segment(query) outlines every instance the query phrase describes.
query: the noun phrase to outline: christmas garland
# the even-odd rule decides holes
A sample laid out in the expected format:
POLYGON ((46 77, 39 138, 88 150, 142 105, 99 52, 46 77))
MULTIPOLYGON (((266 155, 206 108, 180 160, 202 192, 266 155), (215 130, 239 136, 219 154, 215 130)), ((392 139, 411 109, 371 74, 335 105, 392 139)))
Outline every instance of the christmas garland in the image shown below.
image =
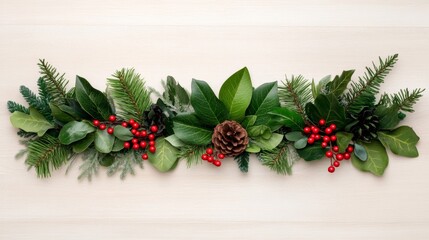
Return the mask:
POLYGON ((52 170, 57 169, 68 163, 72 164, 81 153, 83 161, 79 178, 91 178, 101 166, 107 167, 108 176, 120 172, 121 178, 134 173, 135 166, 143 167, 144 160, 148 160, 158 171, 165 172, 174 169, 180 159, 184 159, 189 166, 204 162, 220 167, 224 159, 233 158, 242 172, 248 172, 250 154, 254 153, 262 164, 280 174, 290 174, 292 166, 299 158, 307 161, 320 160, 327 161, 328 171, 332 173, 346 160, 350 160, 357 169, 381 176, 388 164, 387 148, 396 155, 408 157, 418 157, 416 145, 419 138, 410 126, 398 126, 422 95, 424 89, 402 90, 394 94, 381 94, 377 101, 380 86, 396 62, 399 55, 393 55, 366 69, 366 73, 355 82, 351 81, 354 70, 345 71, 334 77, 326 76, 318 82, 306 80, 302 75, 294 76, 281 82, 268 82, 254 88, 247 68, 240 69, 225 81, 217 96, 207 82, 193 79, 191 94, 170 76, 163 83, 164 91, 160 93, 146 85, 142 78, 132 69, 123 69, 114 73, 107 81, 107 91, 102 92, 92 87, 86 79, 77 75, 75 86, 67 91, 68 80, 51 65, 42 59, 38 64, 41 76, 38 80, 38 95, 23 85, 19 90, 30 107, 11 101, 7 104, 11 115, 10 120, 13 126, 19 129, 18 133, 25 147, 17 156, 26 156, 26 165, 35 169, 38 177, 49 177, 52 170), (152 103, 151 94, 158 98, 152 103))

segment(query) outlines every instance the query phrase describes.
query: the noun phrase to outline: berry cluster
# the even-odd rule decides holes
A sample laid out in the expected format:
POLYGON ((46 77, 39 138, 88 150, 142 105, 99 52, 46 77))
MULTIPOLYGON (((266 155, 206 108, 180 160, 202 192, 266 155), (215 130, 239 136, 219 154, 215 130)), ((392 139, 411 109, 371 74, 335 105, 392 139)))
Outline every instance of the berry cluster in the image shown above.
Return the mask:
POLYGON ((339 148, 336 142, 338 137, 335 135, 335 131, 338 127, 334 124, 330 124, 329 126, 326 126, 326 122, 324 119, 320 119, 318 125, 320 126, 307 126, 302 130, 308 137, 307 144, 311 145, 320 140, 321 140, 321 148, 329 148, 329 150, 325 152, 325 156, 330 159, 331 164, 328 168, 328 172, 333 173, 336 168, 340 166, 340 161, 344 160, 349 160, 354 150, 353 146, 351 145, 348 146, 345 152, 341 153, 339 152, 339 148))
POLYGON ((101 130, 106 130, 107 128, 107 132, 108 134, 112 134, 114 133, 114 129, 113 127, 116 122, 116 117, 115 115, 111 115, 108 120, 110 121, 106 122, 101 122, 98 120, 93 120, 93 125, 101 130))
POLYGON ((215 154, 212 148, 207 148, 206 151, 206 153, 202 154, 201 159, 202 157, 202 160, 206 161, 210 163, 211 163, 217 167, 220 167, 221 165, 221 160, 225 158, 225 155, 221 153, 218 153, 217 155, 218 159, 215 159, 216 153, 215 154))

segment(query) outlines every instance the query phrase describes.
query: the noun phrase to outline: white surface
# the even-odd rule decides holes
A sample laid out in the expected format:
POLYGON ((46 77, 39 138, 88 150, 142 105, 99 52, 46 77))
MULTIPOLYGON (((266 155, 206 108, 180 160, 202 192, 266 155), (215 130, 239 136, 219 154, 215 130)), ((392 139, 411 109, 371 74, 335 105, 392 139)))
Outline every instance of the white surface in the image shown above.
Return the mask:
POLYGON ((10 99, 22 101, 18 91, 20 85, 35 87, 38 75, 37 58, 46 58, 73 82, 75 73, 85 77, 100 89, 105 88, 105 78, 122 66, 135 67, 152 86, 159 87, 159 80, 171 74, 189 89, 191 77, 208 81, 217 91, 222 81, 243 66, 249 67, 254 85, 284 79, 284 74, 303 74, 308 78, 318 79, 329 74, 337 74, 344 69, 356 68, 356 77, 378 56, 399 53, 401 58, 381 90, 391 92, 406 87, 428 87, 429 25, 429 3, 425 1, 285 1, 182 1, 62 1, 0 1, 0 100, 2 137, 0 141, 0 239, 287 239, 429 239, 429 217, 428 158, 429 131, 427 125, 429 101, 428 92, 416 108, 416 113, 409 115, 404 123, 412 126, 420 136, 420 158, 410 159, 391 156, 389 166, 382 178, 359 172, 346 163, 333 175, 327 173, 328 161, 309 163, 302 161, 295 165, 293 176, 280 176, 261 166, 253 157, 248 174, 241 174, 233 161, 227 161, 218 169, 206 164, 188 169, 182 161, 174 172, 160 174, 148 164, 133 177, 121 182, 118 177, 107 178, 103 171, 90 183, 77 181, 77 166, 65 177, 65 168, 45 180, 36 179, 34 172, 27 172, 22 160, 14 160, 14 155, 20 148, 15 131, 9 123, 6 101, 10 99))

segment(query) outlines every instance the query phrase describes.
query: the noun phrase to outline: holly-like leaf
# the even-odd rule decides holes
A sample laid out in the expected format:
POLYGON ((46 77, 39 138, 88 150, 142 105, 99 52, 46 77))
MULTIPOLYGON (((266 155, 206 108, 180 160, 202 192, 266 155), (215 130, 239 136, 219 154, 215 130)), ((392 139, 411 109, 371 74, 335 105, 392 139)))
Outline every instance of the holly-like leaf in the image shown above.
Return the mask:
POLYGON ((246 115, 254 115, 258 116, 256 125, 265 123, 270 118, 266 114, 275 108, 280 107, 277 82, 267 83, 263 84, 254 90, 250 104, 246 111, 246 115))
POLYGON ((318 122, 321 118, 325 119, 328 124, 336 124, 338 129, 343 129, 345 125, 345 120, 346 118, 344 106, 340 104, 337 98, 334 94, 329 94, 327 95, 321 94, 315 99, 314 104, 309 102, 306 106, 306 113, 312 122, 318 122))
POLYGON ((388 156, 385 148, 380 142, 375 140, 370 143, 362 143, 363 146, 368 154, 368 158, 367 161, 363 161, 359 160, 356 156, 352 155, 352 164, 358 169, 365 172, 370 172, 377 176, 381 176, 384 172, 388 165, 388 156))
POLYGON ((77 153, 81 153, 85 151, 94 141, 95 137, 95 134, 91 133, 92 134, 89 134, 83 139, 73 144, 72 149, 73 147, 73 152, 77 153))
POLYGON ((340 132, 336 133, 337 140, 337 144, 339 148, 339 152, 345 152, 346 150, 353 138, 353 134, 352 133, 344 132, 340 132))
POLYGON ((120 125, 118 125, 114 127, 114 136, 123 141, 130 141, 133 137, 133 135, 128 128, 126 128, 120 125))
POLYGON ((178 160, 178 150, 168 142, 168 141, 161 137, 156 140, 156 152, 154 153, 149 153, 149 160, 155 168, 161 172, 166 172, 173 168, 178 160))
POLYGON ((77 76, 76 79, 76 83, 75 90, 76 98, 82 108, 90 115, 95 119, 103 120, 107 120, 113 113, 112 109, 109 102, 107 98, 103 93, 96 89, 91 86, 89 82, 85 79, 81 77, 77 76))
POLYGON ((247 68, 245 67, 238 71, 229 77, 223 84, 220 90, 219 94, 219 98, 225 105, 229 113, 232 120, 239 121, 243 120, 246 110, 251 102, 253 89, 251 79, 247 68))
POLYGON ((279 122, 284 126, 288 127, 295 131, 298 131, 303 129, 304 125, 304 121, 300 114, 297 112, 293 110, 291 110, 287 108, 276 108, 269 112, 270 115, 275 117, 276 119, 277 120, 274 120, 279 122))
POLYGON ((341 75, 339 77, 338 75, 330 82, 326 85, 328 92, 334 94, 335 96, 339 96, 343 94, 343 93, 347 88, 347 86, 351 80, 351 78, 354 72, 354 70, 349 70, 347 71, 343 71, 341 75))
POLYGON ((416 145, 420 139, 411 127, 406 126, 402 126, 392 131, 381 131, 377 133, 378 137, 381 142, 385 147, 390 149, 393 153, 401 156, 410 157, 418 157, 419 155, 416 145))
POLYGON ((300 157, 307 161, 319 160, 325 156, 325 151, 318 145, 311 145, 301 149, 297 149, 297 152, 300 157))
POLYGON ((85 138, 88 134, 94 132, 96 129, 93 125, 87 122, 81 121, 83 122, 73 121, 68 123, 61 129, 61 130, 58 137, 61 143, 61 144, 68 145, 75 142, 85 138))
POLYGON ((46 132, 48 130, 55 127, 55 126, 48 121, 47 122, 46 118, 35 109, 31 107, 30 106, 29 113, 30 114, 26 114, 22 112, 17 111, 13 112, 11 116, 10 117, 10 121, 15 128, 23 129, 26 133, 27 132, 37 133, 39 137, 43 136, 46 132))
POLYGON ((354 152, 353 152, 356 157, 360 160, 363 161, 367 161, 368 157, 368 154, 365 148, 361 144, 355 143, 354 146, 354 152))
POLYGON ((217 98, 213 91, 207 83, 199 80, 193 79, 192 84, 191 105, 192 105, 198 118, 202 120, 206 125, 210 126, 214 126, 220 123, 229 118, 229 114, 227 109, 223 103, 217 98))
POLYGON ((205 128, 201 126, 201 124, 194 114, 184 114, 176 116, 173 120, 174 127, 173 128, 175 135, 182 141, 188 144, 197 145, 205 145, 210 144, 213 131, 205 128))
POLYGON ((114 145, 115 139, 116 138, 112 135, 107 133, 107 131, 103 130, 97 130, 95 135, 95 139, 94 141, 96 150, 102 153, 110 153, 112 150, 114 145))

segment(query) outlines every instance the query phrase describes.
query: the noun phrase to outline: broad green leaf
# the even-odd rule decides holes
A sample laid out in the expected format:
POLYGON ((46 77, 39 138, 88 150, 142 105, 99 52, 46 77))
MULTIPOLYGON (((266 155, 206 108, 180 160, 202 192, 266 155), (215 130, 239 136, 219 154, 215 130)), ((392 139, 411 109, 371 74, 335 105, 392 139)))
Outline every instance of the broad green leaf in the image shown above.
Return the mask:
POLYGON ((111 166, 114 162, 115 161, 115 157, 113 155, 107 154, 109 155, 106 155, 102 158, 99 160, 99 162, 101 166, 107 167, 111 166))
POLYGON ((173 120, 174 127, 173 128, 175 134, 179 139, 188 144, 201 145, 206 145, 211 143, 211 138, 214 131, 205 128, 201 126, 201 124, 197 118, 192 114, 184 114, 176 116, 173 120))
POLYGON ((308 161, 318 160, 324 157, 325 155, 325 150, 318 145, 311 145, 301 149, 297 149, 297 152, 300 157, 305 160, 308 161))
POLYGON ((353 138, 353 134, 352 133, 344 132, 339 132, 337 133, 336 134, 337 140, 337 144, 339 148, 339 152, 341 153, 346 151, 346 150, 353 138))
POLYGON ((12 124, 15 128, 18 128, 23 130, 27 132, 37 133, 39 137, 43 136, 46 132, 48 130, 55 127, 55 126, 48 121, 47 122, 46 118, 35 109, 31 107, 30 106, 29 112, 30 110, 30 114, 26 114, 18 111, 13 112, 11 116, 10 115, 10 120, 12 124))
POLYGON ((359 160, 363 161, 367 161, 368 157, 368 154, 365 148, 361 144, 355 143, 354 146, 354 154, 359 160))
POLYGON ((253 153, 259 153, 261 150, 261 148, 257 145, 254 143, 250 142, 247 147, 246 150, 246 152, 253 153))
POLYGON ((288 127, 295 131, 297 131, 302 130, 305 124, 303 119, 299 113, 293 110, 291 110, 287 108, 276 108, 269 112, 270 115, 278 117, 278 119, 283 125, 284 126, 288 127))
POLYGON ((76 83, 75 90, 76 98, 82 108, 90 115, 95 119, 104 120, 108 120, 109 116, 113 114, 112 109, 108 100, 106 96, 100 91, 92 87, 89 82, 85 79, 81 77, 77 76, 76 79, 76 83))
POLYGON ((130 141, 133 137, 133 135, 128 128, 126 128, 120 125, 118 125, 114 127, 114 136, 123 141, 130 141))
POLYGON ((337 98, 334 94, 327 94, 329 95, 319 94, 313 103, 308 103, 306 106, 306 113, 312 122, 317 122, 322 118, 326 120, 327 124, 336 124, 339 130, 343 129, 345 125, 345 120, 346 118, 344 106, 340 104, 337 98))
POLYGON ((220 123, 229 118, 228 110, 220 100, 216 96, 210 87, 206 82, 194 79, 192 81, 192 86, 191 103, 198 118, 202 120, 204 124, 210 126, 214 126, 220 123))
POLYGON ((292 131, 294 132, 290 132, 285 135, 286 139, 289 141, 290 141, 294 142, 299 140, 305 137, 305 135, 300 131, 292 131))
POLYGON ((179 104, 184 105, 188 105, 190 102, 189 95, 187 91, 178 83, 176 86, 176 94, 179 101, 179 104))
POLYGON ((327 88, 330 94, 331 93, 335 95, 335 96, 339 96, 343 94, 343 93, 347 88, 347 86, 351 80, 351 78, 354 72, 354 70, 349 70, 347 71, 343 71, 341 75, 339 77, 338 75, 330 82, 326 85, 327 88))
POLYGON ((420 139, 411 127, 406 126, 402 126, 392 131, 384 131, 378 132, 378 138, 385 147, 390 149, 393 153, 401 156, 410 157, 418 157, 419 155, 416 145, 420 139))
POLYGON ((95 139, 94 141, 96 150, 102 153, 110 153, 112 150, 114 145, 115 139, 115 137, 114 136, 107 133, 108 132, 104 130, 97 130, 95 135, 95 139))
POLYGON ((251 127, 247 130, 249 137, 253 138, 260 137, 264 139, 268 139, 272 136, 272 132, 270 128, 267 126, 263 125, 259 125, 257 126, 253 126, 251 127))
POLYGON ((381 105, 376 108, 375 114, 379 117, 379 128, 384 130, 388 130, 393 129, 399 124, 401 120, 399 116, 399 109, 393 107, 389 107, 387 108, 381 105))
POLYGON ((93 132, 97 129, 94 126, 87 122, 72 121, 63 126, 63 127, 60 132, 58 137, 61 143, 65 145, 68 145, 75 142, 85 138, 88 134, 93 132))
POLYGON ((164 138, 161 137, 156 140, 156 150, 155 154, 149 153, 149 160, 155 168, 161 172, 166 172, 173 168, 175 164, 178 160, 178 150, 173 146, 164 138))
POLYGON ((179 148, 186 145, 185 143, 180 140, 177 136, 173 134, 174 135, 171 135, 165 138, 171 145, 177 148, 179 148))
POLYGON ((94 142, 95 136, 92 132, 91 134, 89 134, 83 139, 74 143, 72 147, 74 152, 77 153, 81 153, 83 152, 94 142))
POLYGON ((368 157, 367 161, 363 161, 359 160, 356 156, 352 155, 352 164, 358 169, 365 172, 370 172, 377 176, 381 176, 384 172, 388 165, 388 156, 385 147, 378 141, 374 141, 370 143, 362 143, 363 147, 365 148, 368 153, 368 157))
POLYGON ((117 138, 116 137, 114 144, 112 148, 112 152, 117 152, 122 150, 123 148, 124 150, 124 142, 126 142, 121 140, 117 138))
POLYGON ((246 110, 251 102, 253 89, 251 79, 247 68, 245 67, 238 71, 229 77, 223 84, 220 90, 219 94, 219 98, 225 105, 230 115, 231 120, 240 121, 244 118, 246 110))
POLYGON ((67 113, 63 111, 56 105, 52 103, 49 104, 50 107, 52 116, 57 120, 63 123, 67 123, 76 120, 74 117, 67 113))
POLYGON ((263 150, 271 150, 278 146, 281 142, 282 141, 284 136, 281 134, 276 133, 272 133, 272 136, 268 139, 264 139, 260 137, 256 139, 252 139, 253 142, 259 147, 263 150))
POLYGON ((307 145, 308 138, 306 137, 304 137, 300 139, 296 141, 295 140, 294 147, 297 149, 302 149, 306 147, 307 145))
POLYGON ((312 82, 312 94, 314 99, 320 94, 322 93, 326 86, 331 80, 331 76, 329 75, 327 76, 326 76, 319 81, 317 85, 316 84, 313 78, 312 82))
POLYGON ((266 123, 269 118, 266 114, 275 108, 280 107, 277 82, 267 83, 263 84, 254 90, 250 104, 246 111, 246 115, 257 115, 258 117, 256 125, 262 124, 266 123))
POLYGON ((255 115, 248 115, 248 117, 247 115, 241 123, 241 126, 246 129, 248 129, 250 127, 254 126, 256 121, 258 117, 255 115))

